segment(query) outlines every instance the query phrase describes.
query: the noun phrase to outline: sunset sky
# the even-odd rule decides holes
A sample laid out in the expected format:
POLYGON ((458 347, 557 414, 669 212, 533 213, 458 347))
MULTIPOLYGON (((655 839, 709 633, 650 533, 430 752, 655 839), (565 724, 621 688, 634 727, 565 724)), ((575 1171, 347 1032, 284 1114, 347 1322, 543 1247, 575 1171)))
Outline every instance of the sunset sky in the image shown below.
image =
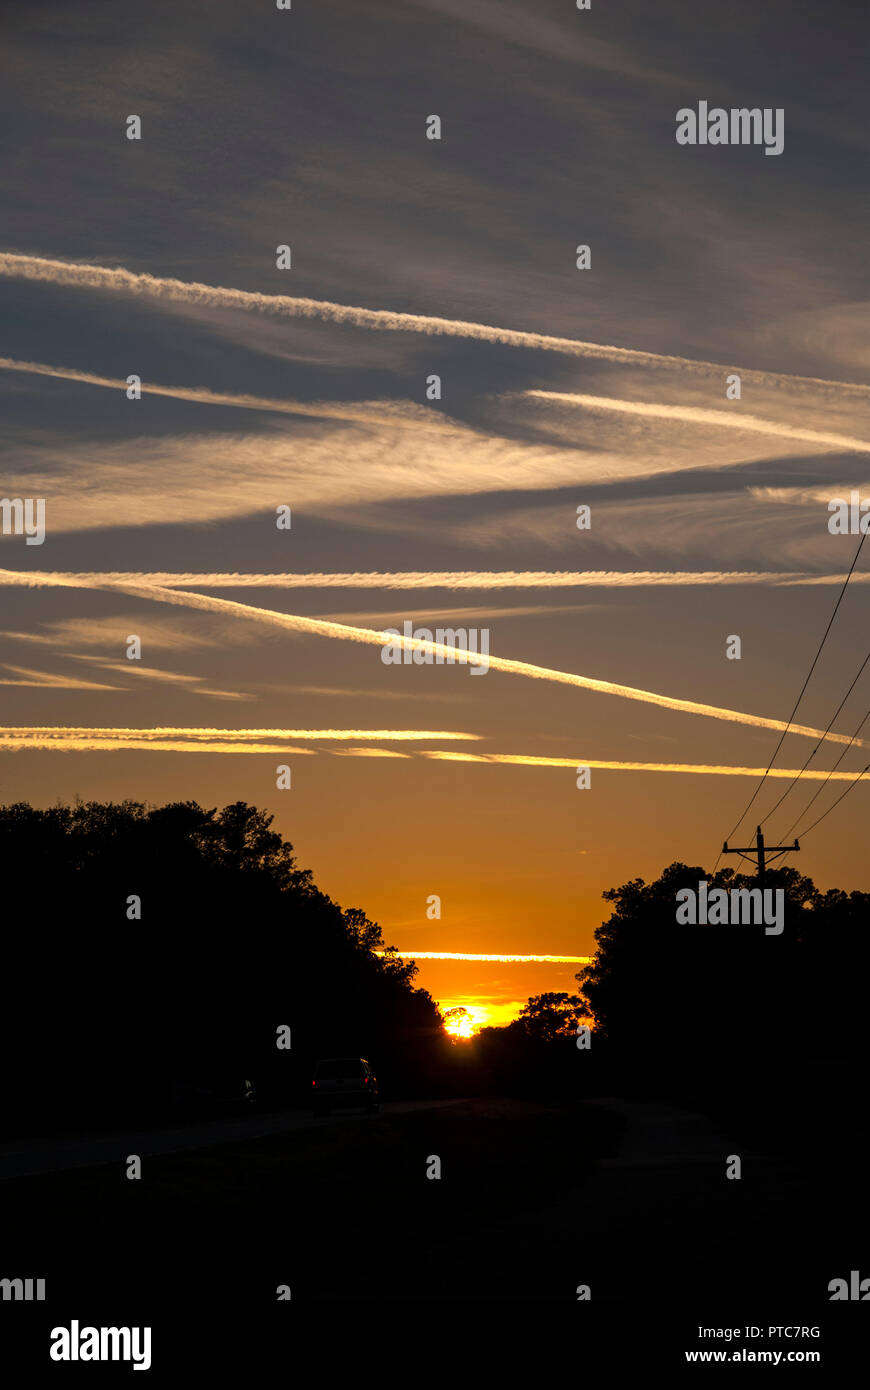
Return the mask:
MULTIPOLYGON (((47 805, 59 799, 246 801, 267 808, 321 888, 344 906, 362 906, 399 950, 448 955, 555 957, 545 961, 421 959, 418 979, 444 1007, 473 1006, 479 1021, 505 1021, 535 992, 570 989, 608 908, 601 891, 683 860, 709 867, 771 757, 861 538, 828 533, 828 502, 870 482, 870 347, 865 245, 868 132, 865 17, 847 4, 630 2, 577 11, 572 0, 300 0, 287 12, 264 0, 58 7, 19 2, 2 7, 0 217, 0 498, 46 498, 46 542, 0 536, 0 799, 47 805), (675 112, 701 102, 785 110, 785 148, 677 146, 675 112), (489 630, 492 666, 383 664, 376 632, 403 625, 489 630), (126 399, 127 375, 142 377, 142 400, 126 399), (276 789, 276 767, 292 767, 292 790, 276 789), (125 138, 128 115, 141 116, 141 140, 125 138), (130 634, 142 638, 142 661, 126 659, 130 634), (426 401, 430 375, 442 378, 443 399, 426 401), (741 399, 726 399, 728 374, 740 374, 741 399), (429 115, 441 116, 442 139, 425 138, 429 115), (577 245, 591 247, 591 269, 576 269, 577 245), (730 635, 742 637, 742 659, 725 658, 730 635), (575 768, 591 765, 591 787, 577 789, 575 768), (276 528, 279 506, 292 508, 292 529, 276 528), (280 245, 292 247, 292 268, 276 268, 280 245), (579 505, 591 507, 591 529, 577 530, 579 505), (441 897, 441 920, 426 917, 430 895, 441 897)), ((870 547, 866 548, 795 720, 823 731, 867 652, 870 547)), ((863 784, 789 860, 823 886, 870 890, 863 784)), ((805 780, 764 828, 783 836, 820 782, 805 780)), ((869 667, 833 727, 851 735, 870 704, 869 667)), ((743 845, 789 783, 771 778, 737 837, 743 845)), ((815 744, 811 732, 787 735, 776 768, 799 770, 815 744)), ((849 785, 837 779, 813 803, 812 821, 849 785)), ((826 742, 809 771, 830 769, 844 745, 826 742)), ((861 771, 868 744, 849 749, 838 772, 861 771)))

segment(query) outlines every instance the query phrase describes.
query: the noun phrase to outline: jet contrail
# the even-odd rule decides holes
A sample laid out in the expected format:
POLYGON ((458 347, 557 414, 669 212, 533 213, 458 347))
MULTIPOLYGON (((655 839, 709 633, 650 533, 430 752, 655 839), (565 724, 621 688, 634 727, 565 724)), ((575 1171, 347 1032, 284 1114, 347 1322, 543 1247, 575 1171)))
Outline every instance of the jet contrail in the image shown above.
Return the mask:
MULTIPOLYGON (((385 742, 472 739, 479 739, 482 735, 405 730, 299 730, 265 729, 232 730, 191 727, 146 728, 49 726, 0 726, 0 750, 46 749, 57 751, 148 751, 314 754, 316 749, 288 747, 286 742, 269 743, 270 739, 306 741, 381 740, 385 742)), ((594 760, 582 757, 563 758, 526 755, 465 753, 446 750, 417 750, 420 756, 446 761, 553 768, 587 768, 617 771, 760 777, 764 771, 762 767, 594 760)), ((409 758, 414 755, 377 747, 336 749, 338 756, 409 758)), ((848 782, 862 780, 862 772, 812 770, 803 772, 804 780, 835 780, 848 782)), ((800 774, 798 769, 778 768, 767 773, 772 778, 793 778, 800 774)))
MULTIPOLYGON (((596 760, 579 756, 571 758, 532 755, 480 754, 457 752, 450 750, 420 750, 421 756, 437 760, 554 768, 580 768, 640 772, 761 777, 766 768, 729 765, 685 764, 677 763, 596 760)), ((797 769, 776 768, 766 772, 769 778, 793 778, 798 776, 817 780, 834 779, 846 781, 861 781, 864 775, 861 771, 833 773, 818 770, 801 772, 797 769)), ((842 735, 840 741, 848 744, 849 739, 842 735)))
MULTIPOLYGON (((462 953, 402 950, 395 948, 394 954, 407 959, 504 963, 565 963, 590 964, 593 958, 589 956, 551 955, 525 955, 462 953)), ((382 956, 388 953, 378 950, 375 954, 382 956)))
POLYGON ((480 735, 462 732, 397 729, 362 730, 358 729, 282 729, 278 728, 232 729, 175 726, 148 728, 62 726, 0 726, 0 740, 31 740, 30 746, 52 746, 54 741, 66 742, 97 737, 122 745, 128 742, 146 744, 151 741, 182 738, 191 743, 209 743, 218 739, 242 746, 250 742, 267 740, 407 742, 466 740, 479 740, 480 735))
MULTIPOLYGON (((203 387, 173 387, 146 381, 141 382, 142 395, 155 395, 205 404, 323 418, 345 420, 360 423, 394 426, 398 428, 427 428, 443 432, 450 427, 450 422, 422 406, 409 402, 387 402, 380 410, 326 401, 303 402, 260 397, 248 394, 219 393, 203 387)), ((0 370, 39 375, 122 391, 129 389, 126 380, 111 378, 73 369, 0 357, 0 370)))
MULTIPOLYGON (((64 577, 56 582, 75 587, 104 588, 142 598, 205 611, 225 613, 285 629, 381 646, 391 643, 407 650, 424 652, 460 663, 474 665, 478 660, 476 655, 462 649, 429 640, 291 614, 197 593, 149 584, 110 581, 100 577, 64 577)), ((660 706, 664 708, 777 731, 787 730, 797 735, 844 744, 852 742, 849 736, 699 702, 681 699, 634 687, 502 657, 491 655, 487 658, 490 667, 508 673, 570 685, 660 706)), ((866 740, 854 740, 855 746, 866 746, 866 740)))
MULTIPOLYGON (((100 588, 201 611, 222 613, 301 633, 308 633, 377 646, 397 645, 406 650, 423 652, 462 664, 475 665, 479 659, 474 652, 430 640, 291 614, 188 591, 178 591, 154 585, 82 580, 77 581, 82 587, 100 588)), ((771 729, 843 744, 853 742, 849 736, 703 703, 673 697, 642 689, 490 654, 487 659, 490 668, 509 673, 573 686, 659 706, 664 708, 757 727, 771 729)), ((865 741, 854 740, 855 746, 865 746, 865 741)))
POLYGON ((361 747, 359 748, 343 748, 334 750, 334 756, 381 758, 397 758, 408 759, 414 755, 393 749, 374 747, 361 747))
MULTIPOLYGON (((217 572, 79 572, 17 571, 0 569, 0 586, 28 587, 51 586, 88 587, 101 584, 138 583, 170 588, 225 588, 328 589, 335 588, 401 590, 440 588, 451 590, 494 590, 520 588, 641 587, 758 585, 790 586, 842 584, 847 575, 834 573, 725 571, 478 571, 253 573, 217 572)), ((851 584, 870 582, 870 571, 851 575, 851 584)))
MULTIPOLYGON (((373 402, 371 406, 325 401, 308 402, 255 396, 251 394, 216 392, 206 387, 177 387, 146 381, 141 382, 141 393, 194 403, 406 429, 426 429, 443 433, 451 429, 451 421, 409 401, 373 402)), ((637 402, 616 398, 539 390, 517 392, 517 398, 559 403, 580 408, 730 429, 805 442, 830 449, 870 452, 870 442, 848 436, 787 425, 749 414, 666 404, 637 402)), ((107 377, 77 369, 0 357, 0 370, 46 377, 125 392, 129 385, 125 379, 107 377)), ((826 500, 828 493, 794 489, 798 499, 826 500)), ((776 490, 757 488, 750 491, 759 496, 776 490)))
POLYGON ((124 739, 101 735, 98 729, 90 737, 51 735, 47 736, 39 731, 26 732, 0 729, 0 751, 48 750, 56 752, 137 751, 226 754, 273 754, 297 757, 314 754, 316 750, 298 747, 285 743, 279 744, 174 738, 153 739, 152 737, 124 739))
POLYGON ((674 405, 632 401, 615 398, 537 390, 521 392, 522 397, 564 404, 588 409, 629 414, 642 417, 717 427, 791 439, 818 445, 825 448, 870 453, 870 442, 844 435, 791 426, 748 414, 674 405))
MULTIPOLYGON (((273 295, 137 273, 122 269, 12 253, 0 253, 0 275, 98 290, 111 290, 131 295, 143 295, 210 307, 239 309, 294 318, 314 318, 366 328, 472 339, 619 363, 680 369, 684 373, 704 374, 729 370, 721 364, 464 321, 388 310, 376 310, 301 297, 273 295)), ((841 382, 742 369, 740 374, 759 383, 827 388, 866 399, 870 392, 868 387, 841 382)))

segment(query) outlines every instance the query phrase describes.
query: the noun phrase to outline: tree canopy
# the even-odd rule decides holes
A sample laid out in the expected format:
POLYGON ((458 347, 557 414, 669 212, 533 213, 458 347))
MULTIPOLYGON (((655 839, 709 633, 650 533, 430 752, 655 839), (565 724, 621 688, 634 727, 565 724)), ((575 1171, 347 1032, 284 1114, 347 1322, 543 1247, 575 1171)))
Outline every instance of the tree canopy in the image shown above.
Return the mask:
POLYGON ((638 1064, 656 1067, 678 1054, 682 1065, 757 1068, 791 1070, 788 1059, 801 1035, 812 1039, 811 1050, 858 1056, 866 1051, 861 1022, 866 1004, 866 982, 870 956, 870 894, 833 889, 823 892, 792 866, 768 871, 766 887, 784 894, 784 930, 778 937, 755 925, 679 925, 676 919, 676 893, 702 881, 727 890, 757 888, 757 880, 727 868, 714 875, 697 866, 673 863, 651 884, 638 877, 603 894, 614 910, 595 933, 597 948, 593 961, 575 977, 598 1036, 638 1064))
POLYGON ((91 1096, 103 1111, 124 1098, 161 1095, 175 1079, 221 1071, 256 1077, 262 1090, 310 1083, 310 1063, 320 1055, 360 1054, 384 1069, 395 1083, 421 1080, 441 1033, 440 1015, 428 992, 415 987, 416 966, 385 947, 381 931, 360 907, 343 909, 317 888, 310 871, 297 865, 292 845, 272 829, 272 816, 243 802, 208 810, 191 801, 156 807, 128 800, 120 803, 87 802, 37 809, 24 802, 0 807, 0 838, 6 866, 9 1003, 2 1017, 8 1056, 15 1056, 18 1102, 45 1104, 45 1091, 91 1096), (291 1049, 286 1055, 275 1047, 278 1027, 291 1029, 291 1049))

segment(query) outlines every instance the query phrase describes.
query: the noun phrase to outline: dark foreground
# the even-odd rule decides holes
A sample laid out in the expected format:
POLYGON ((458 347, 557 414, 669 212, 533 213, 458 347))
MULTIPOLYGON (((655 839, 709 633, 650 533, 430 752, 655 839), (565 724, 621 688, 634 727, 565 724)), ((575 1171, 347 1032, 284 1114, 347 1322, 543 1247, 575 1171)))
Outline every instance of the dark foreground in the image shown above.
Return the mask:
MULTIPOLYGON (((347 1117, 269 1135, 144 1158, 141 1180, 128 1180, 125 1162, 9 1180, 0 1186, 3 1216, 2 1277, 46 1278, 45 1304, 0 1301, 5 1365, 47 1366, 50 1328, 71 1322, 153 1326, 153 1379, 201 1356, 204 1331, 210 1347, 247 1354, 268 1372, 274 1339, 301 1336, 325 1315, 331 1327, 347 1329, 373 1317, 383 1337, 386 1322, 450 1317, 434 1305, 492 1305, 550 1305, 546 1323, 586 1348, 604 1350, 614 1366, 643 1361, 650 1368, 684 1364, 687 1350, 819 1352, 827 1372, 850 1356, 870 1310, 860 1301, 830 1302, 829 1282, 856 1269, 870 1276, 866 1214, 847 1168, 837 1178, 805 1152, 787 1160, 716 1129, 707 1117, 660 1101, 607 1099, 563 1104, 493 1098, 347 1117), (730 1340, 699 1334, 699 1328, 742 1330, 730 1340), (730 1155, 741 1157, 741 1179, 725 1178, 730 1155), (426 1177, 440 1158, 441 1178, 426 1177)), ((99 1369, 65 1366, 54 1373, 101 1373, 99 1369)))

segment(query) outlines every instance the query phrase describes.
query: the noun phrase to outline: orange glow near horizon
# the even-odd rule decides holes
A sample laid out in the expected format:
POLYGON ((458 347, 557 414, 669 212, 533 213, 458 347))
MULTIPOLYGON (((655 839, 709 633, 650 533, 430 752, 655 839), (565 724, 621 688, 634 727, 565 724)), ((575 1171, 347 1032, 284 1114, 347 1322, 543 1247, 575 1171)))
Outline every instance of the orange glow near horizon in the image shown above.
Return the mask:
POLYGON ((504 1026, 517 1018, 526 1001, 521 999, 501 1001, 494 999, 486 1003, 473 1002, 470 998, 462 996, 438 1000, 438 1006, 443 1016, 450 1009, 461 1007, 465 1009, 470 1017, 455 1025, 448 1020, 444 1029, 451 1037, 469 1039, 475 1037, 482 1028, 504 1026))

